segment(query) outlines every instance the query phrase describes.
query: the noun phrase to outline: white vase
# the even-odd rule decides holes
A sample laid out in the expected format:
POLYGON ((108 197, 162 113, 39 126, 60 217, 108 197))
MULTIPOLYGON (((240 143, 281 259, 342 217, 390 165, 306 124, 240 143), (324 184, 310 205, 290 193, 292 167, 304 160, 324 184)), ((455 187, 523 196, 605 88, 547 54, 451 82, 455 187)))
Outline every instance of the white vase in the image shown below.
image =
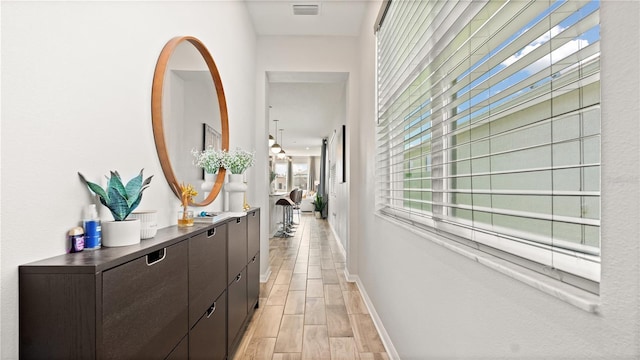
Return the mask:
POLYGON ((157 232, 157 210, 142 210, 140 211, 136 211, 131 213, 128 218, 131 219, 140 219, 140 239, 146 239, 153 238, 157 232))
POLYGON ((132 245, 140 243, 141 234, 140 231, 140 219, 127 219, 123 221, 106 221, 102 222, 102 245, 106 247, 115 247, 132 245))
POLYGON ((248 187, 243 181, 243 174, 230 174, 229 178, 229 182, 225 184, 225 190, 229 196, 229 212, 244 212, 244 196, 246 191, 248 187))
POLYGON ((215 184, 217 174, 212 174, 205 172, 204 177, 204 182, 202 183, 200 188, 202 193, 204 194, 204 199, 206 199, 213 188, 215 184))

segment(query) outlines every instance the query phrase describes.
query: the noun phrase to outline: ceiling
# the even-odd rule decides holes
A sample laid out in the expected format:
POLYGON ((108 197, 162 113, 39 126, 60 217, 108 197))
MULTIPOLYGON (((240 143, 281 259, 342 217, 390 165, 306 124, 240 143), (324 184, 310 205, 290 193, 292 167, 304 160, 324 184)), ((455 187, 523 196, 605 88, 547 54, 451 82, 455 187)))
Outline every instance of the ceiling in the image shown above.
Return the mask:
POLYGON ((287 35, 310 36, 358 36, 366 5, 366 0, 331 0, 327 1, 297 0, 280 1, 276 0, 245 0, 257 35, 287 35), (318 15, 293 15, 293 5, 318 5, 318 15))
MULTIPOLYGON (((267 74, 268 83, 269 129, 271 135, 276 136, 274 119, 278 119, 278 128, 284 129, 282 133, 284 140, 283 147, 288 156, 319 156, 323 138, 330 138, 339 121, 344 121, 346 110, 346 88, 348 73, 284 72, 271 72, 267 74)), ((270 0, 245 0, 249 12, 256 32, 258 36, 358 36, 364 16, 367 4, 367 0, 339 0, 321 1, 299 0, 276 1, 270 0), (318 15, 293 15, 293 5, 318 5, 318 15)), ((280 144, 280 131, 278 131, 278 141, 280 144)))

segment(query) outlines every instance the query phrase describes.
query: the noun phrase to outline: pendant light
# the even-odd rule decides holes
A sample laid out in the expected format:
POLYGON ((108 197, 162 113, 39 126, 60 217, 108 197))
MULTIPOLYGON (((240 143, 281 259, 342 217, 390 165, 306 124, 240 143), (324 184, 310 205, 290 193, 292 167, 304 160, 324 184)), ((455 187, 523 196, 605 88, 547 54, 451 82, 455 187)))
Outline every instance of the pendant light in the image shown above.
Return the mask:
MULTIPOLYGON (((275 154, 278 154, 282 149, 282 148, 277 142, 277 138, 275 142, 271 147, 271 152, 275 154)), ((277 126, 277 122, 280 120, 275 119, 272 121, 276 122, 276 137, 277 135, 278 128, 277 126)))
MULTIPOLYGON (((284 159, 286 156, 286 154, 283 148, 281 146, 280 153, 279 151, 276 155, 278 159, 284 159)), ((280 139, 281 143, 283 143, 283 139, 282 132, 284 129, 280 129, 280 139)))
MULTIPOLYGON (((276 141, 272 135, 270 134, 269 133, 268 145, 269 147, 273 146, 276 142, 276 141)), ((269 109, 269 118, 270 120, 270 115, 272 106, 270 104, 269 109)), ((276 130, 276 134, 277 136, 277 132, 276 130)))

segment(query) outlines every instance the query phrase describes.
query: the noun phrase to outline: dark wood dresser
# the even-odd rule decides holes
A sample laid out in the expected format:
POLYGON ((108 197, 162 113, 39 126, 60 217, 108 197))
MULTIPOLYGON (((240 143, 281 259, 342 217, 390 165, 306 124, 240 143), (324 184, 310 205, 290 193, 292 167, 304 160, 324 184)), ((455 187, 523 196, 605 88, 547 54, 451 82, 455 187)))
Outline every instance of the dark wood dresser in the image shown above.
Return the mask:
POLYGON ((159 230, 156 236, 136 245, 63 255, 19 266, 19 350, 21 359, 220 359, 231 358, 241 339, 247 322, 258 305, 259 287, 260 209, 248 210, 247 216, 226 218, 211 224, 197 224, 189 228, 170 227, 159 230))

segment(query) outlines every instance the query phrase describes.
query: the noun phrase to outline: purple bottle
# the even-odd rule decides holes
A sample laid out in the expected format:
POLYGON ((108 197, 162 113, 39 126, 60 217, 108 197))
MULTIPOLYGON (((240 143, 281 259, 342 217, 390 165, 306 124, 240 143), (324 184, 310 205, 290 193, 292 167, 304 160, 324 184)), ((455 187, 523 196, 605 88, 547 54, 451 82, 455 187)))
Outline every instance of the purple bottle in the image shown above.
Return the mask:
POLYGON ((70 248, 69 252, 74 253, 82 251, 84 248, 84 231, 82 227, 74 227, 69 231, 68 236, 70 243, 70 248))

